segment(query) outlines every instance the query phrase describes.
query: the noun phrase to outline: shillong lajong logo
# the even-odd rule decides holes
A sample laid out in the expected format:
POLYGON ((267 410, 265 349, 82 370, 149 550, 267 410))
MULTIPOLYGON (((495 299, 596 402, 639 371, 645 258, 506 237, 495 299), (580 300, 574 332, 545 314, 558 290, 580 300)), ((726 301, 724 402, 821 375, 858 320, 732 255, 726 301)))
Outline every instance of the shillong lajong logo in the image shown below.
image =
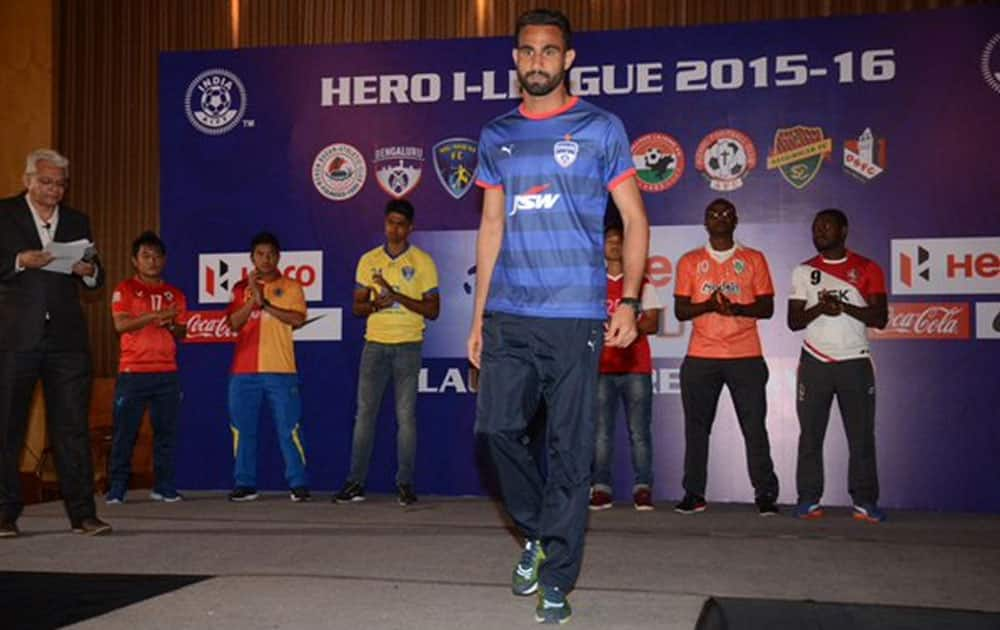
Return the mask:
POLYGON ((218 67, 201 73, 189 84, 185 96, 185 111, 190 122, 196 129, 208 135, 220 135, 228 132, 238 125, 245 114, 247 103, 247 96, 245 88, 240 79, 230 71, 218 67))

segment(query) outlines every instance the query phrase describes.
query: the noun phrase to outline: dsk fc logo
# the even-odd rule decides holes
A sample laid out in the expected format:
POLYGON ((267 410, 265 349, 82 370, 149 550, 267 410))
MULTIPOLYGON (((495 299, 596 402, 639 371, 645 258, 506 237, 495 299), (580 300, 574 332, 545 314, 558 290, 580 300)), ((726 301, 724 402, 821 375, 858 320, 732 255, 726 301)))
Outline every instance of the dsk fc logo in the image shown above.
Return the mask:
POLYGON ((825 138, 821 128, 797 125, 791 128, 778 129, 775 134, 772 148, 767 160, 767 170, 778 168, 786 181, 797 189, 804 189, 817 175, 824 159, 829 160, 832 149, 832 139, 825 138))
POLYGON ((455 137, 443 140, 434 145, 432 149, 434 166, 439 182, 453 198, 460 199, 470 190, 474 182, 478 164, 477 165, 478 144, 470 138, 455 137))
POLYGON ((184 106, 188 119, 195 128, 208 135, 221 135, 233 129, 242 119, 246 110, 247 102, 246 90, 238 77, 228 70, 216 68, 201 72, 188 86, 185 96, 184 106))
POLYGON ((407 146, 390 146, 376 149, 373 159, 373 164, 377 181, 380 187, 393 198, 400 199, 408 195, 417 185, 421 178, 423 162, 423 151, 421 147, 407 146))
POLYGON ((866 128, 856 140, 849 140, 845 142, 844 147, 843 164, 846 171, 863 182, 870 181, 885 171, 886 163, 887 141, 883 138, 876 138, 872 133, 870 128, 866 128))

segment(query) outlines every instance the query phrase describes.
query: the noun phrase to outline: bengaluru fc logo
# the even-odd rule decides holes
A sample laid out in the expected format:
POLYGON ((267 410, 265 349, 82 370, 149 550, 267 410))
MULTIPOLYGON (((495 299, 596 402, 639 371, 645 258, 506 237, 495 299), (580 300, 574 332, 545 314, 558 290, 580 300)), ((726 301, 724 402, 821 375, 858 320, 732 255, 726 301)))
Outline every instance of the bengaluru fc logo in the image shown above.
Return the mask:
POLYGON ((783 178, 794 187, 801 190, 811 182, 817 175, 824 159, 829 161, 832 150, 832 140, 825 137, 821 128, 798 125, 791 128, 776 130, 772 148, 767 160, 767 169, 779 169, 783 178))
POLYGON ((214 68, 201 73, 193 79, 186 90, 184 102, 186 115, 193 126, 199 131, 208 135, 221 135, 233 129, 241 120, 245 114, 247 103, 246 91, 240 79, 229 70, 214 68))
POLYGON ((434 166, 438 179, 447 192, 455 199, 461 199, 471 188, 474 182, 478 166, 477 160, 478 146, 474 140, 461 137, 453 137, 441 141, 434 145, 432 149, 434 166))
POLYGON ((886 165, 886 151, 887 143, 885 139, 873 136, 870 128, 866 128, 862 134, 855 140, 847 140, 844 145, 843 164, 846 171, 863 182, 869 181, 884 172, 886 165))
POLYGON ((567 168, 573 164, 576 160, 579 152, 579 147, 578 143, 572 140, 570 134, 566 134, 563 140, 556 142, 553 147, 553 152, 554 158, 558 165, 563 168, 567 168))
POLYGON ((632 160, 637 172, 637 183, 640 189, 647 192, 663 192, 677 184, 685 169, 685 157, 680 145, 672 136, 661 133, 649 133, 634 141, 631 147, 632 160))
POLYGON ((373 160, 376 178, 380 187, 393 198, 398 199, 405 197, 414 190, 421 178, 423 163, 423 149, 415 146, 390 146, 376 149, 373 160))

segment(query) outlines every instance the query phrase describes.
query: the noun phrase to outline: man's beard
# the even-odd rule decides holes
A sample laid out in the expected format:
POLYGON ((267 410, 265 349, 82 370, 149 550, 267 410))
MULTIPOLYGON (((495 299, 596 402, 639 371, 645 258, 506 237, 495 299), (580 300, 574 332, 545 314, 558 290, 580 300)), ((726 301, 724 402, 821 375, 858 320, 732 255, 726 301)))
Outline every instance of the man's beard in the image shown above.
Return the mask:
POLYGON ((518 79, 521 86, 524 91, 533 96, 544 96, 550 93, 554 90, 563 82, 565 75, 565 71, 561 71, 546 82, 542 83, 530 83, 528 79, 533 76, 538 75, 542 77, 547 77, 548 75, 539 71, 534 71, 524 75, 518 73, 518 79))

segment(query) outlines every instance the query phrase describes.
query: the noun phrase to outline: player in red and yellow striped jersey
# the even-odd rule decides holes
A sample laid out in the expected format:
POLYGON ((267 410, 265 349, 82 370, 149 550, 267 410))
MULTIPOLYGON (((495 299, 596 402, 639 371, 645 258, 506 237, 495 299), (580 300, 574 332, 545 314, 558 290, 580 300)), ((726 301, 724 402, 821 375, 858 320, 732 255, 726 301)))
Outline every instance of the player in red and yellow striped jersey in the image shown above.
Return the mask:
POLYGON ((279 271, 280 247, 274 234, 263 232, 254 237, 251 244, 251 259, 255 269, 234 287, 233 299, 227 310, 230 326, 238 333, 229 388, 229 405, 234 445, 235 469, 235 486, 229 497, 233 502, 257 499, 256 480, 257 438, 260 404, 266 396, 272 411, 285 464, 285 474, 293 502, 309 500, 305 450, 301 426, 302 408, 293 344, 293 330, 304 324, 307 310, 303 291, 298 282, 282 276, 279 271))

